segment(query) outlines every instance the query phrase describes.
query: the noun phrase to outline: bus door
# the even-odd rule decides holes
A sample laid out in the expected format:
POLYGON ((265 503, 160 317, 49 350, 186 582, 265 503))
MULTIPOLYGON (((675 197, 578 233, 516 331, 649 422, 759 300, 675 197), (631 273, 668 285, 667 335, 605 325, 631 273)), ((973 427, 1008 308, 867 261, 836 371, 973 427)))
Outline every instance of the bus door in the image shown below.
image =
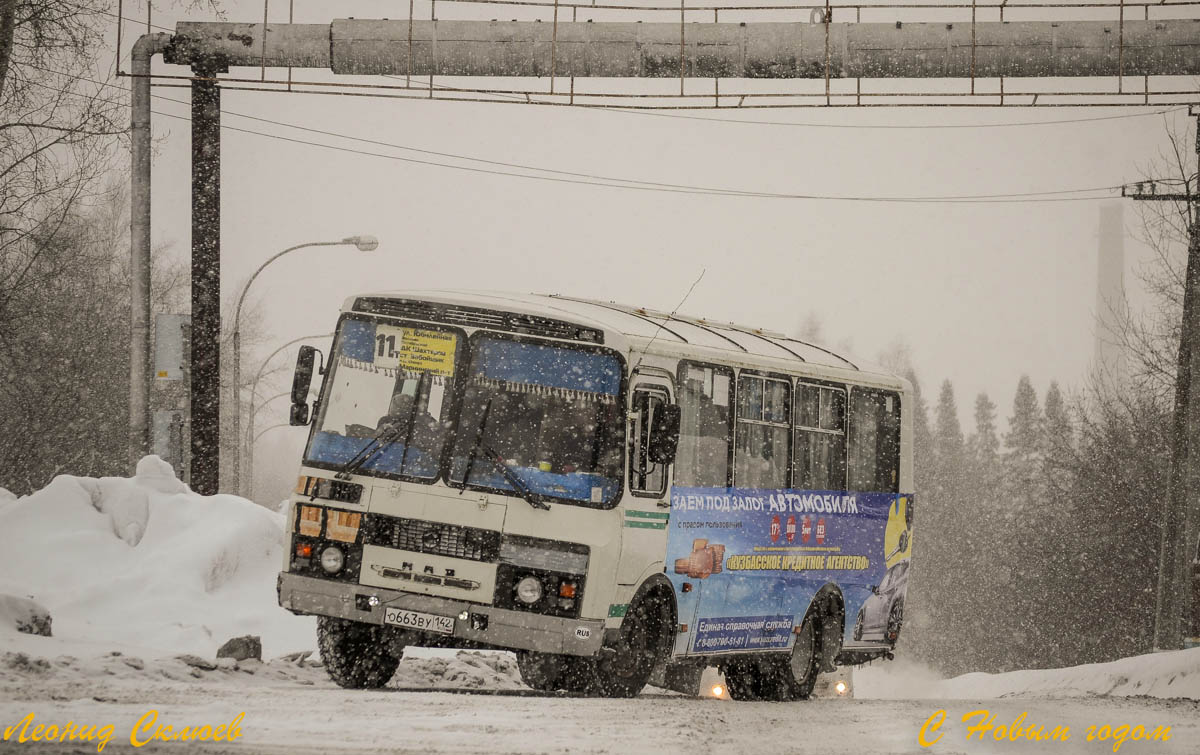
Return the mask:
POLYGON ((635 373, 630 398, 628 437, 628 475, 630 495, 623 497, 621 557, 617 571, 617 582, 622 585, 636 585, 654 571, 662 572, 666 547, 667 529, 670 512, 670 466, 653 462, 648 452, 648 444, 652 423, 672 401, 672 387, 670 378, 635 373))

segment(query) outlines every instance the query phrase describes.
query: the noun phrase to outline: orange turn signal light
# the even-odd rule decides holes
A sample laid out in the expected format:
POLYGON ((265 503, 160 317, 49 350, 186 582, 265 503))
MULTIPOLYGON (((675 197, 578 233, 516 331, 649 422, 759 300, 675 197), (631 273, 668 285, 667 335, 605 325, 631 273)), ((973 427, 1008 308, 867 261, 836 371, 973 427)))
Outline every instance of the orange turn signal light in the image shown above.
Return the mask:
POLYGON ((571 582, 564 582, 560 584, 559 591, 559 596, 563 598, 574 598, 576 595, 576 584, 571 582))
POLYGON ((313 548, 312 544, 304 543, 300 543, 296 545, 295 553, 297 557, 307 558, 311 557, 313 548))

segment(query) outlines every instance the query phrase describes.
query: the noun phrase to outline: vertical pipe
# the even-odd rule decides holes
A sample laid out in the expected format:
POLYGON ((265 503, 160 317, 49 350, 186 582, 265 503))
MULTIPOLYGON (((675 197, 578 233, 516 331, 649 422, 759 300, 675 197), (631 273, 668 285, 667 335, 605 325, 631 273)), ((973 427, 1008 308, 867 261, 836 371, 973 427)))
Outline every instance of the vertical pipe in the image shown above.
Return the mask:
POLYGON ((192 292, 192 336, 190 385, 192 418, 191 436, 192 466, 191 484, 194 490, 204 496, 218 493, 220 469, 220 181, 220 92, 216 79, 217 65, 203 64, 192 67, 197 77, 192 83, 192 292))
POLYGON ((131 53, 132 93, 131 100, 131 253, 130 286, 131 321, 129 422, 129 463, 131 472, 135 470, 137 462, 150 451, 150 412, 149 399, 151 380, 150 358, 151 198, 151 143, 150 78, 152 57, 166 49, 171 36, 164 33, 144 35, 134 43, 131 53))

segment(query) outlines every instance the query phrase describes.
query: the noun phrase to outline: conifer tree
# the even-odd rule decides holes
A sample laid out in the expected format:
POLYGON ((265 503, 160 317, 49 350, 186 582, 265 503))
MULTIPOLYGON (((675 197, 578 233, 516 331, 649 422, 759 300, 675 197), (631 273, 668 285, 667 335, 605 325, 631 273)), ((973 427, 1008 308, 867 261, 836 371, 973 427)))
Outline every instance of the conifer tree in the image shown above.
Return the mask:
POLYGON ((904 376, 912 385, 912 401, 914 433, 914 488, 918 497, 928 493, 929 478, 934 460, 934 447, 933 436, 930 426, 927 404, 922 393, 919 380, 915 372, 909 367, 904 376))
POLYGON ((1028 376, 1023 374, 1018 382, 1013 407, 1013 413, 1008 422, 1009 429, 1004 438, 1005 449, 1003 458, 1006 487, 1014 515, 1026 511, 1036 505, 1041 497, 1043 446, 1043 423, 1036 393, 1028 376))

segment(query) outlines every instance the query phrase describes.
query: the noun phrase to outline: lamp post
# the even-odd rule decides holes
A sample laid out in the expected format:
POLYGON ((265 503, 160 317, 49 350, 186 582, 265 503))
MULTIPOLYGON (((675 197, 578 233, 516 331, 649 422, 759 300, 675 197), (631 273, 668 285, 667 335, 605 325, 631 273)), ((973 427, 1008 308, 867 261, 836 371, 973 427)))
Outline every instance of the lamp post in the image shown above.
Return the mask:
POLYGON ((240 401, 240 317, 243 305, 251 285, 257 277, 266 267, 286 254, 306 247, 352 245, 362 252, 374 251, 378 246, 378 239, 371 235, 360 235, 345 238, 339 241, 310 242, 292 246, 277 253, 270 257, 257 268, 243 287, 235 311, 233 333, 234 366, 232 379, 234 403, 232 429, 236 444, 232 460, 230 489, 234 492, 241 492, 240 477, 240 450, 241 442, 240 419, 241 412, 240 401))

